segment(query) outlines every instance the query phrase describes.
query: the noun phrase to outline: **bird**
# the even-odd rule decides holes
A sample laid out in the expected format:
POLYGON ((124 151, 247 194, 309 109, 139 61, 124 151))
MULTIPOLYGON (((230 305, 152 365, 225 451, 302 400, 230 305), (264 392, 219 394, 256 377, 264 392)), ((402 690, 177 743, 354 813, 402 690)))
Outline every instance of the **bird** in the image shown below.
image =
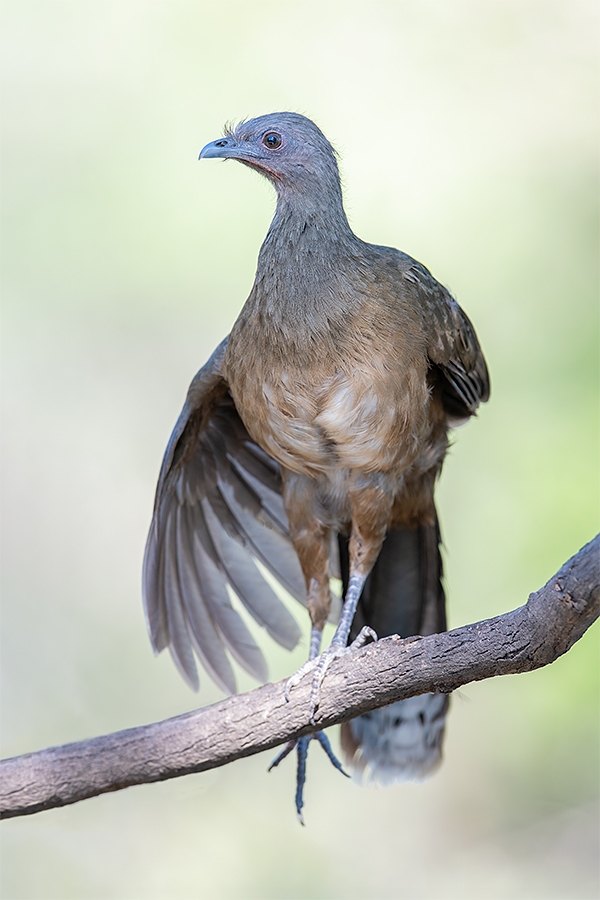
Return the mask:
MULTIPOLYGON (((242 121, 202 148, 198 159, 235 160, 263 175, 276 190, 276 210, 259 253, 253 287, 230 332, 192 381, 162 462, 143 565, 143 599, 149 635, 156 654, 167 647, 189 686, 198 690, 196 655, 210 676, 229 694, 237 689, 231 658, 261 682, 268 678, 265 658, 231 599, 232 591, 249 614, 276 642, 291 650, 300 639, 299 625, 264 577, 257 562, 308 610, 311 626, 308 661, 287 681, 286 698, 303 678, 312 678, 309 717, 314 722, 323 680, 331 661, 370 640, 395 633, 403 637, 446 631, 441 540, 433 491, 448 449, 450 430, 472 418, 490 393, 488 369, 473 325, 452 295, 422 264, 399 250, 364 242, 353 232, 344 209, 337 154, 318 125, 296 112, 277 112, 242 121), (342 578, 343 602, 332 643, 321 653, 322 632, 335 607, 332 577, 342 578)), ((448 698, 445 693, 427 693, 362 715, 342 725, 341 742, 345 761, 360 778, 386 783, 425 776, 440 764, 448 698)), ((301 823, 308 743, 316 737, 336 767, 346 774, 324 734, 320 731, 287 744, 271 767, 295 749, 297 756, 296 812, 301 823)))

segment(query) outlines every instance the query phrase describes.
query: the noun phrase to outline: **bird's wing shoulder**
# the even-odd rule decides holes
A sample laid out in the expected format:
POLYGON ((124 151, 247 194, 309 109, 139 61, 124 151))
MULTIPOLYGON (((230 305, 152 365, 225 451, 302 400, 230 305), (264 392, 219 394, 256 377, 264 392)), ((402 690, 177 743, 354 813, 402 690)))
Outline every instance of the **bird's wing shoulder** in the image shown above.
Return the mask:
POLYGON ((194 649, 212 678, 228 692, 236 691, 235 678, 227 651, 250 673, 262 681, 267 677, 265 660, 239 613, 233 608, 227 587, 231 586, 251 616, 288 650, 294 647, 301 635, 297 623, 263 578, 254 561, 258 558, 290 593, 304 603, 304 584, 297 557, 290 541, 281 494, 281 479, 278 465, 251 440, 237 412, 221 367, 228 339, 224 340, 193 380, 166 450, 158 481, 152 522, 147 540, 143 571, 143 596, 148 628, 155 653, 167 647, 186 681, 197 690, 198 680, 194 649))
POLYGON ((404 254, 400 254, 402 258, 401 267, 402 276, 418 294, 427 343, 427 352, 435 378, 441 386, 442 401, 448 415, 455 420, 464 420, 475 414, 479 405, 489 399, 490 385, 488 369, 477 335, 471 321, 447 289, 438 282, 424 266, 404 254))

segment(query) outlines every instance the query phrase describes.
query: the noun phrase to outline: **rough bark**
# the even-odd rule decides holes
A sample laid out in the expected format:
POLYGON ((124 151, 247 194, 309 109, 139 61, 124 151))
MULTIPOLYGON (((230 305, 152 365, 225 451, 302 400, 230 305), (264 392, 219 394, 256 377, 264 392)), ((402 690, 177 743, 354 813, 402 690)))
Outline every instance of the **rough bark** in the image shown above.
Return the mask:
POLYGON ((310 676, 292 691, 289 703, 284 699, 284 682, 269 684, 205 708, 164 721, 1 761, 0 765, 0 817, 10 817, 30 814, 137 784, 153 782, 213 768, 279 745, 290 739, 338 723, 379 706, 428 691, 449 692, 466 683, 500 675, 525 672, 550 664, 569 649, 600 614, 600 534, 576 554, 523 606, 512 612, 441 634, 405 639, 387 637, 333 663, 325 679, 315 726, 308 724, 310 676))

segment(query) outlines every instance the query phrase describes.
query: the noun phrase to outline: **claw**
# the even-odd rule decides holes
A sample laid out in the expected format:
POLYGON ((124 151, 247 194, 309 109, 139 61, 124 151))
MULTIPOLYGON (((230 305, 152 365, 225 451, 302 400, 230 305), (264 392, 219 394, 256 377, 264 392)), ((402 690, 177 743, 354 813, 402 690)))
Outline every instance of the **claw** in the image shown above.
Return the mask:
POLYGON ((308 751, 308 746, 311 736, 298 739, 297 754, 298 759, 297 764, 297 778, 295 798, 295 804, 299 823, 303 826, 305 825, 302 813, 302 809, 304 804, 303 797, 303 792, 306 779, 306 762, 308 751))
POLYGON ((288 756, 297 745, 297 740, 292 740, 287 743, 283 749, 273 760, 270 764, 267 771, 269 772, 280 764, 280 762, 288 756))
POLYGON ((370 639, 374 641, 378 639, 375 631, 367 625, 361 629, 359 634, 350 646, 340 645, 333 642, 330 645, 321 655, 317 660, 317 665, 312 684, 310 704, 310 720, 311 724, 315 724, 314 716, 318 708, 321 686, 328 668, 334 660, 359 649, 370 639))
POLYGON ((349 778, 352 777, 344 770, 342 765, 334 753, 328 738, 324 732, 320 731, 311 736, 318 741, 324 750, 332 765, 346 777, 349 778))
POLYGON ((333 661, 349 652, 360 649, 369 639, 374 641, 378 639, 376 632, 369 626, 365 626, 353 642, 348 646, 333 642, 329 646, 320 656, 310 659, 299 668, 288 680, 285 687, 285 700, 289 703, 291 689, 299 684, 305 675, 314 670, 310 701, 309 720, 312 725, 316 724, 314 717, 319 705, 320 688, 329 667, 333 661))
POLYGON ((303 677, 310 671, 315 668, 319 661, 319 657, 310 659, 305 663, 290 677, 286 683, 284 694, 286 702, 289 702, 291 689, 299 684, 303 677))
POLYGON ((297 817, 301 825, 305 825, 302 812, 304 804, 303 793, 306 778, 306 764, 309 742, 316 739, 323 749, 333 766, 346 777, 350 777, 344 770, 341 763, 337 758, 326 735, 322 732, 318 732, 288 742, 283 749, 268 767, 268 772, 274 768, 295 749, 297 753, 297 772, 295 802, 297 817))
MULTIPOLYGON (((297 685, 307 673, 314 671, 312 682, 310 702, 310 723, 315 724, 314 716, 318 707, 321 684, 330 665, 333 660, 361 647, 370 639, 377 641, 377 635, 370 627, 365 626, 351 645, 347 647, 347 642, 353 617, 365 577, 353 575, 350 579, 342 615, 332 642, 322 655, 318 656, 321 639, 321 629, 314 625, 311 634, 310 659, 288 679, 285 688, 285 700, 289 701, 291 689, 297 685)), ((304 825, 302 811, 304 803, 303 792, 306 779, 306 762, 309 742, 314 739, 318 741, 333 766, 346 777, 350 777, 344 770, 332 749, 329 740, 323 732, 319 731, 312 734, 288 742, 283 749, 270 764, 268 771, 272 770, 295 749, 297 753, 297 775, 295 801, 297 816, 300 824, 304 825)))
MULTIPOLYGON (((311 658, 288 679, 285 688, 285 700, 289 701, 291 689, 297 685, 307 673, 314 671, 311 690, 310 707, 310 723, 315 724, 314 716, 318 707, 321 684, 330 665, 333 660, 361 647, 370 639, 377 640, 377 634, 366 625, 350 646, 346 646, 351 619, 348 615, 346 623, 341 623, 331 644, 321 656, 317 656, 322 632, 314 626, 311 637, 311 658)), ((306 764, 309 742, 316 739, 323 749, 333 766, 346 777, 350 777, 344 770, 332 749, 329 740, 323 732, 318 731, 312 734, 288 742, 267 768, 269 772, 276 767, 295 749, 297 753, 297 772, 295 802, 297 816, 300 824, 304 825, 302 810, 304 805, 303 794, 306 777, 306 764)))
POLYGON ((378 641, 378 636, 374 629, 369 626, 364 626, 359 633, 355 640, 350 644, 349 649, 359 649, 366 644, 368 639, 370 639, 374 642, 378 641))

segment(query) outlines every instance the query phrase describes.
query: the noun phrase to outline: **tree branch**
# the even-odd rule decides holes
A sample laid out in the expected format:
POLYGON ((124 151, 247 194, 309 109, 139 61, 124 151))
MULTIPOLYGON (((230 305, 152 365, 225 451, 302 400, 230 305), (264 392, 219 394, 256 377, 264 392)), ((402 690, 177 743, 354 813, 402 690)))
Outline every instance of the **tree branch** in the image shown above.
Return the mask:
POLYGON ((449 692, 464 684, 498 675, 526 672, 550 664, 571 647, 600 614, 600 534, 562 567, 543 588, 530 596, 526 605, 506 614, 444 633, 406 639, 387 637, 333 663, 324 682, 315 726, 308 724, 310 677, 293 689, 289 703, 284 698, 284 681, 265 685, 253 691, 168 720, 9 759, 0 762, 0 817, 20 816, 76 802, 106 792, 210 769, 276 746, 288 740, 343 721, 392 702, 429 691, 449 692))

